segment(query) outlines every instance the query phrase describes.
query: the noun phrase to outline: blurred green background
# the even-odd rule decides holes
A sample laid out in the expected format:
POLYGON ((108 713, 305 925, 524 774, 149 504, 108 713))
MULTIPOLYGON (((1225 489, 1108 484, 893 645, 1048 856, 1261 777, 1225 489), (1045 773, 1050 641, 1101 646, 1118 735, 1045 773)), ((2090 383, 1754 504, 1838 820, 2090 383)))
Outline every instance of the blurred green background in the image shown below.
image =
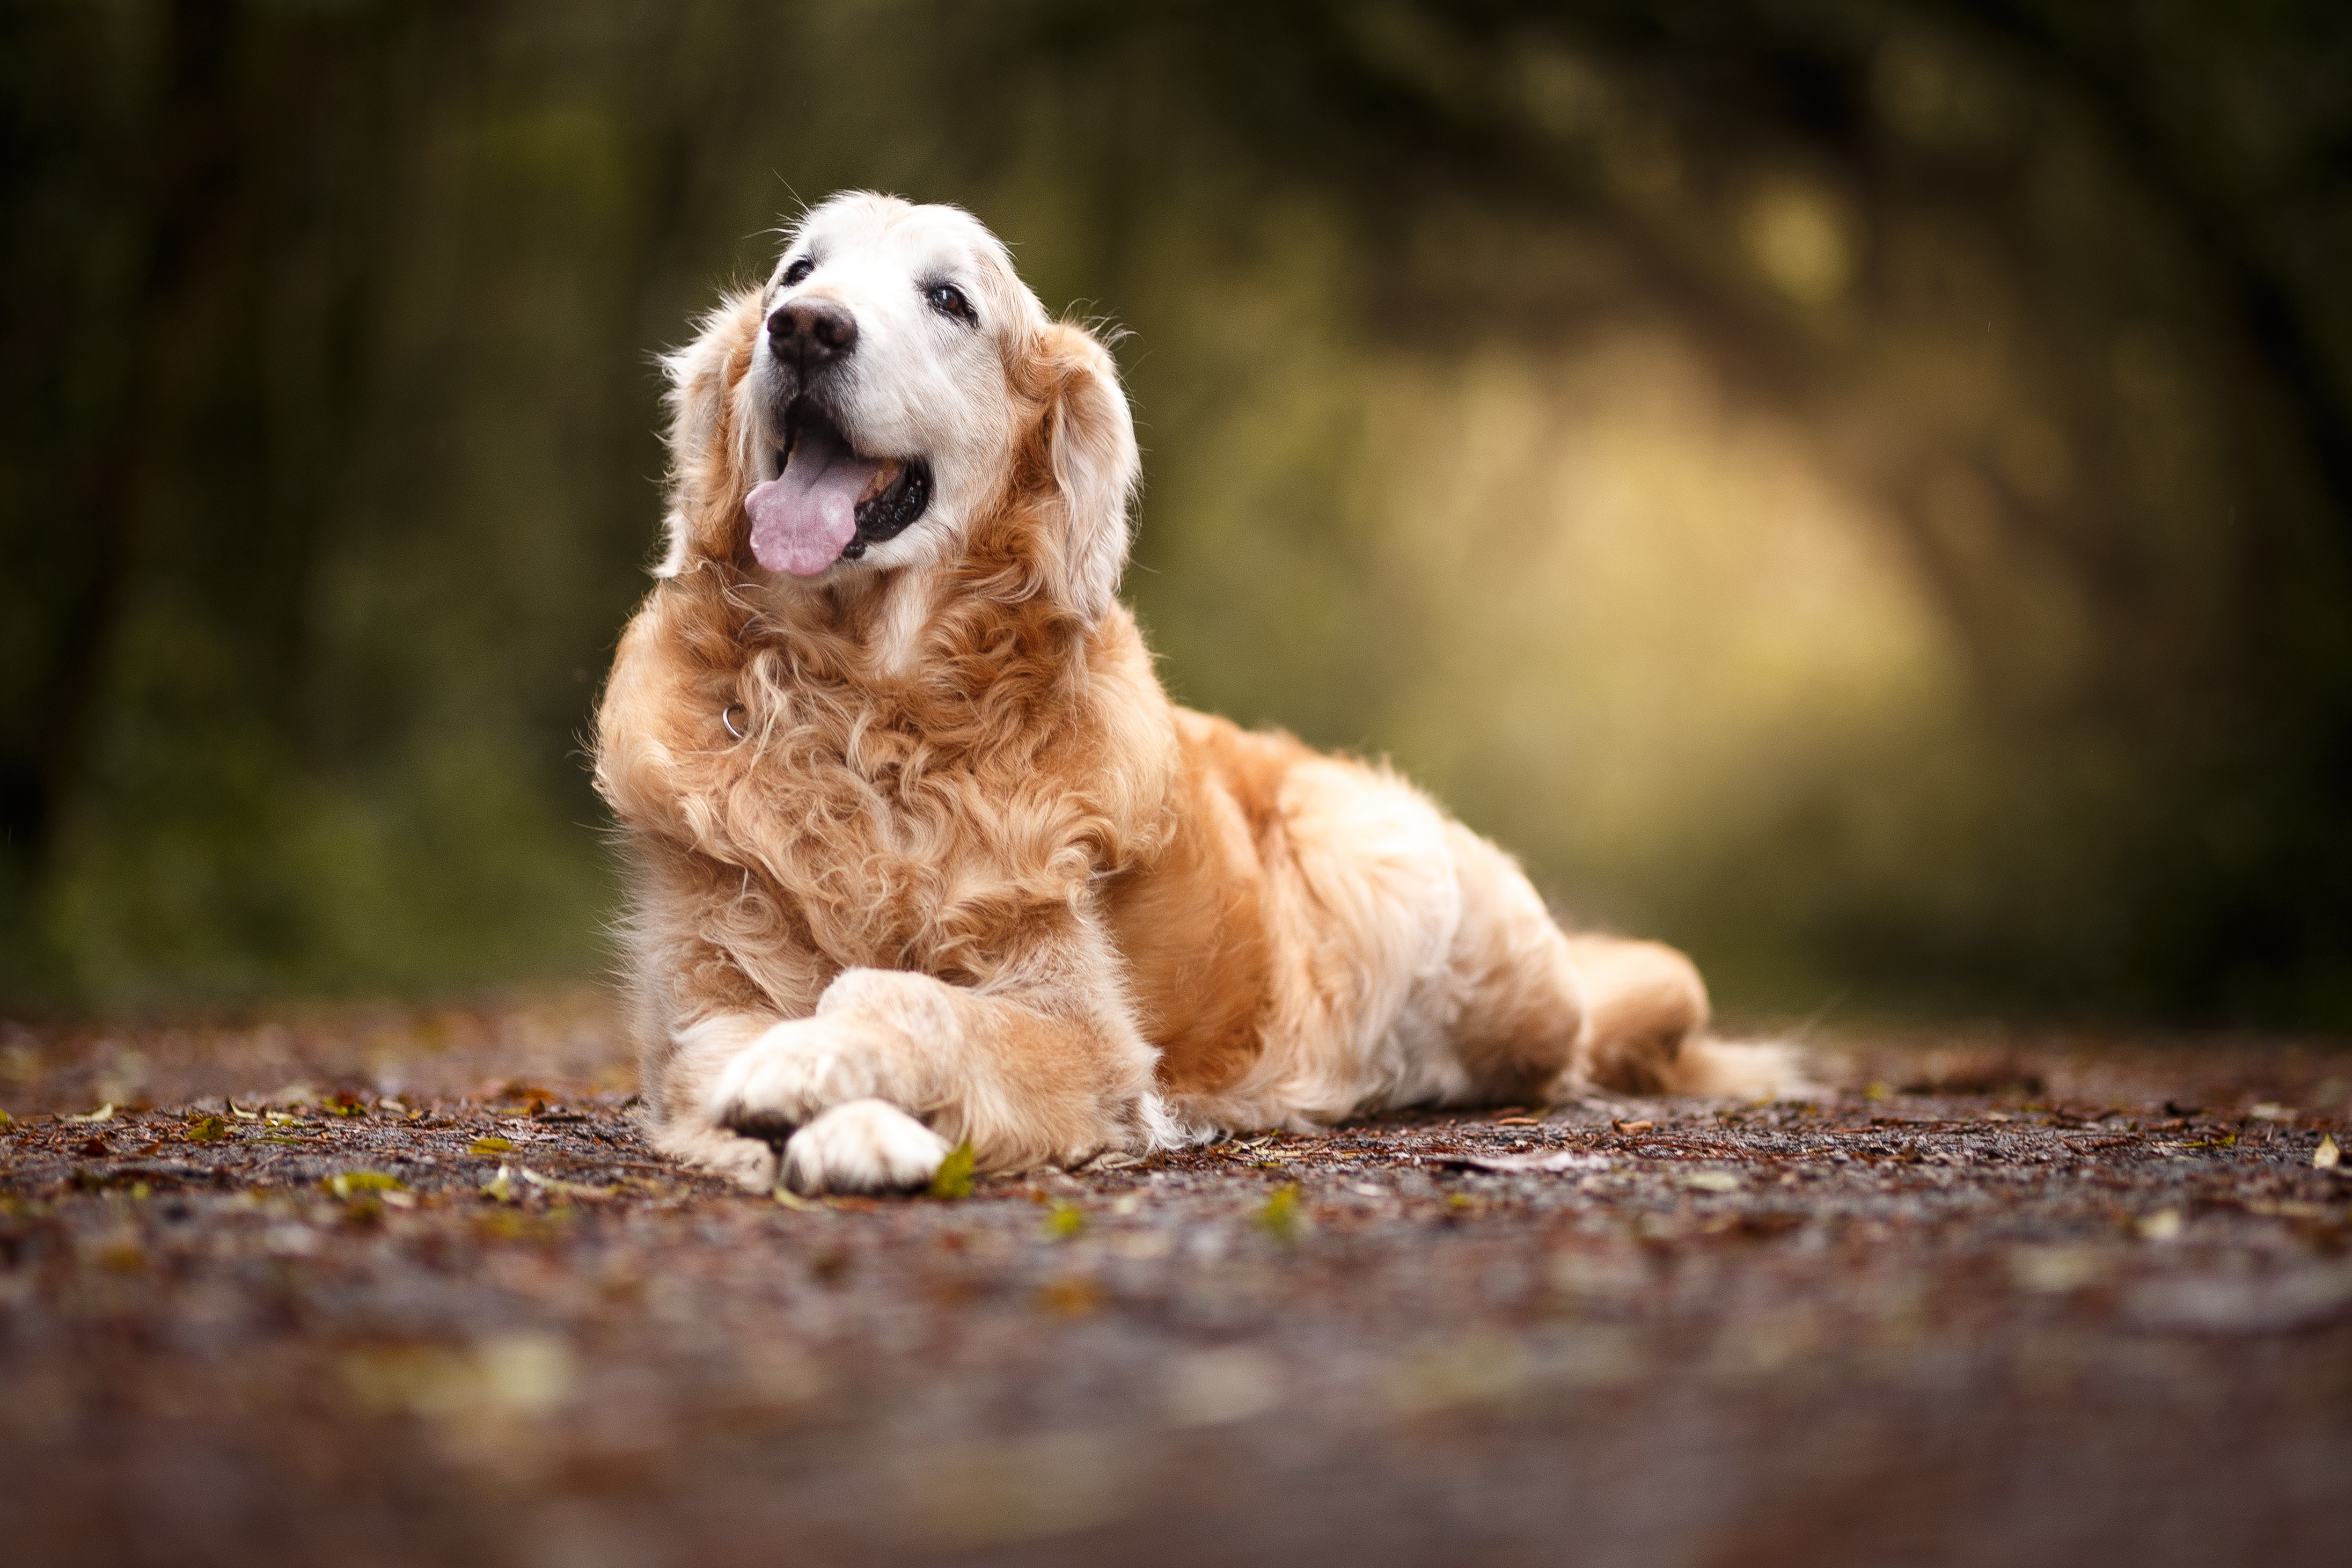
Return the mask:
POLYGON ((0 9, 5 410, 0 410, 0 996, 16 1007, 127 1009, 347 993, 445 994, 595 973, 616 887, 579 748, 595 689, 656 542, 659 389, 650 361, 727 282, 765 274, 782 216, 846 185, 965 204, 1007 238, 1047 306, 1115 320, 1148 458, 1139 548, 1128 585, 1182 700, 1394 760, 1512 848, 1574 916, 1687 944, 1732 1009, 1930 1011, 2344 1028, 2352 1003, 2352 9, 2339 4, 1390 3, 611 4, 594 0, 8 0, 0 9))

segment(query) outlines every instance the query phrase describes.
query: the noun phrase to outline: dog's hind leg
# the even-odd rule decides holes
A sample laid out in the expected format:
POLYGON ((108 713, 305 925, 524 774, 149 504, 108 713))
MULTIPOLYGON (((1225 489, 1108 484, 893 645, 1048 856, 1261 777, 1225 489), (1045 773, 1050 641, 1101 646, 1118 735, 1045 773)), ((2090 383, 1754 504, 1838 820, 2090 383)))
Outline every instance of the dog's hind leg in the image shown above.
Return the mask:
POLYGON ((1489 1103, 1543 1100, 1600 1088, 1628 1093, 1756 1097, 1799 1087, 1798 1063, 1784 1047, 1730 1044, 1707 1037, 1710 1004, 1698 971, 1684 954, 1660 943, 1563 933, 1512 858, 1460 825, 1448 825, 1463 899, 1450 974, 1455 1015, 1451 1041, 1478 1100, 1489 1103))
POLYGON ((1675 1071, 1689 1042, 1706 1026, 1711 1005, 1696 967, 1680 952, 1661 943, 1594 935, 1567 938, 1567 949, 1583 984, 1591 1026, 1580 1067, 1582 1076, 1594 1086, 1641 1095, 1677 1092, 1675 1071))
POLYGON ((1555 1084, 1577 1066, 1579 1045, 1586 1037, 1587 999, 1566 939, 1513 858, 1458 823, 1447 822, 1445 834, 1461 894, 1459 921, 1454 933, 1446 979, 1449 1045, 1467 1079, 1468 1092, 1447 1097, 1465 1103, 1535 1103, 1549 1097, 1555 1084))
POLYGON ((1661 943, 1596 935, 1570 937, 1567 944, 1582 981, 1591 1025, 1581 1069, 1591 1084, 1624 1092, 1750 1099, 1781 1094, 1801 1086, 1801 1066, 1789 1047, 1715 1040, 1706 1031, 1711 1013, 1706 989, 1694 963, 1679 951, 1661 943))

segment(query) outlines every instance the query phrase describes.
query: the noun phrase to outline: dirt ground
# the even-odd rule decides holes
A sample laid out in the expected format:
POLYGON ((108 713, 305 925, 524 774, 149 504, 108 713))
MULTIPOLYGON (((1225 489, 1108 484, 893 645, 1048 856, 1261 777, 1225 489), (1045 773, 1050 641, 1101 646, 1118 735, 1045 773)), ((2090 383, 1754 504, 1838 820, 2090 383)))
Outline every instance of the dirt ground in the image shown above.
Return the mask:
POLYGON ((233 1027, 1 1026, 0 1443, 10 1563, 2197 1563, 2352 1562, 2352 1184, 2326 1149, 2352 1142, 2352 1050, 2278 1042, 1857 1035, 1822 1053, 1831 1093, 1780 1106, 1628 1101, 1376 1119, 1322 1136, 1254 1136, 1125 1168, 985 1180, 968 1197, 785 1204, 682 1174, 642 1144, 614 1023, 588 996, 462 1012, 338 1011, 233 1027))

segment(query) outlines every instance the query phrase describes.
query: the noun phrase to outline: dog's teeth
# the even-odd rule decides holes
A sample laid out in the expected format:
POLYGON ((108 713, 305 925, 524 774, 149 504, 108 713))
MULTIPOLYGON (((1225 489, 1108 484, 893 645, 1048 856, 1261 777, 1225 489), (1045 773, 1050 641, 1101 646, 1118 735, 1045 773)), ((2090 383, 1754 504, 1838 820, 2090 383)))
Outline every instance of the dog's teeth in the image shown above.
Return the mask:
POLYGON ((866 486, 857 504, 862 505, 878 497, 895 484, 904 468, 903 463, 894 458, 883 462, 866 486))

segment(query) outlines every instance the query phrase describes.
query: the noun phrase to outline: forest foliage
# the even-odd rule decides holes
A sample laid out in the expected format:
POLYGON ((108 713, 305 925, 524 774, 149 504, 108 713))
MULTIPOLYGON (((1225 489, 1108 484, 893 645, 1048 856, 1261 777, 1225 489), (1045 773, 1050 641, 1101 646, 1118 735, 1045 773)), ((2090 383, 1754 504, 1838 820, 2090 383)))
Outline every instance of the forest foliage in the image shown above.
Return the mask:
POLYGON ((1734 1008, 1929 1007, 2325 1026, 2352 1023, 2352 15, 2336 6, 1771 0, 1268 4, 1225 1, 622 5, 595 0, 16 0, 0 8, 0 260, 6 297, 0 419, 0 995, 27 1005, 131 1006, 294 994, 444 991, 590 973, 601 962, 615 886, 579 751, 594 690, 657 533, 659 351, 726 282, 761 276, 797 204, 856 185, 964 204, 1005 236, 1048 307, 1115 321, 1148 459, 1130 596, 1183 700, 1395 761, 1518 852, 1568 912, 1689 945, 1734 1008))

